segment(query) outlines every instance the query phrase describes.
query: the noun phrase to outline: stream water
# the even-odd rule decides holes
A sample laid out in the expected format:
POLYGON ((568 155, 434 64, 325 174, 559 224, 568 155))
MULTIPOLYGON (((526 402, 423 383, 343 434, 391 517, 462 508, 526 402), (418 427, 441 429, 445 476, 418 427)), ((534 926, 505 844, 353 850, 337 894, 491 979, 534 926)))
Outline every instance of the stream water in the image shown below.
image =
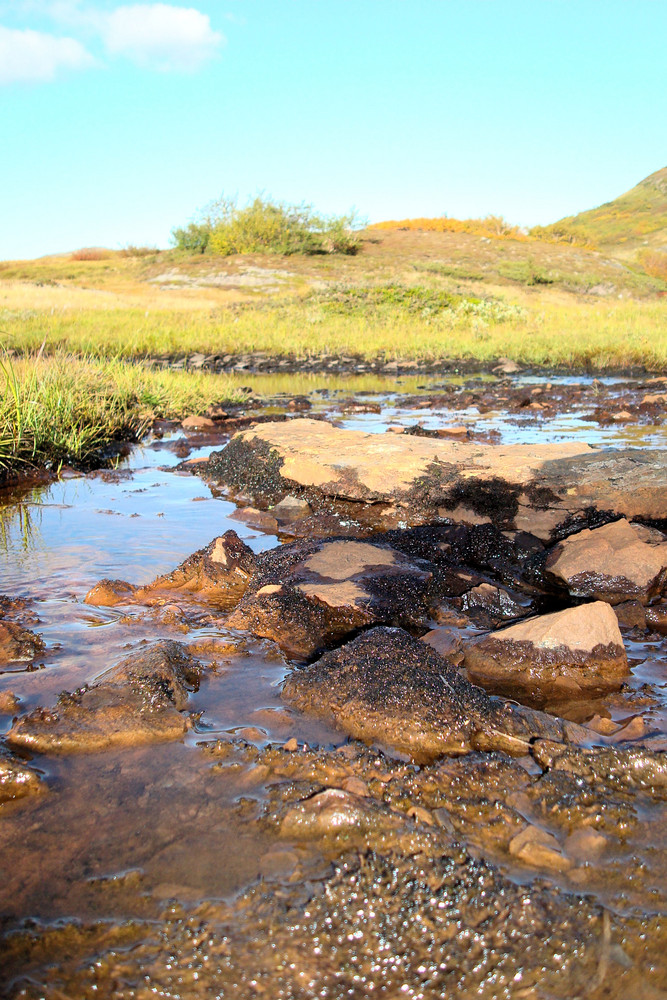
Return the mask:
MULTIPOLYGON (((0 918, 13 963, 0 990, 24 989, 20 976, 27 967, 37 984, 49 982, 48 964, 63 957, 62 939, 48 943, 48 930, 103 919, 111 927, 133 920, 155 920, 168 899, 186 907, 204 899, 233 899, 275 864, 275 840, 250 814, 271 793, 246 764, 212 765, 201 743, 236 738, 261 749, 296 738, 298 743, 332 750, 348 741, 339 733, 284 707, 279 692, 289 666, 273 645, 226 629, 215 613, 179 617, 178 609, 158 609, 96 608, 82 603, 86 592, 103 577, 145 584, 232 527, 257 553, 282 541, 234 518, 235 504, 197 477, 176 469, 184 453, 195 459, 224 444, 219 437, 209 443, 174 430, 162 438, 148 438, 114 469, 80 475, 69 472, 49 485, 6 491, 0 497, 0 593, 28 599, 37 621, 29 626, 42 637, 47 647, 35 665, 0 665, 0 692, 13 692, 23 712, 53 704, 60 693, 92 682, 110 666, 155 638, 179 638, 191 645, 206 669, 200 686, 188 703, 195 720, 182 742, 69 757, 34 757, 33 763, 46 778, 47 794, 0 805, 0 918), (45 942, 37 949, 16 952, 16 942, 27 926, 38 929, 45 942)), ((469 385, 465 379, 296 378, 253 377, 253 394, 270 400, 255 412, 283 413, 286 400, 302 393, 313 403, 308 415, 324 415, 347 427, 383 434, 391 424, 429 429, 464 424, 483 439, 530 443, 575 439, 614 448, 667 446, 667 427, 660 420, 592 423, 590 392, 549 414, 467 406, 447 405, 438 394, 458 394, 469 385)), ((649 684, 652 694, 643 711, 647 729, 667 731, 667 655, 664 639, 654 635, 625 639, 634 673, 629 687, 635 695, 649 684)), ((566 389, 573 384, 590 389, 587 379, 523 377, 513 387, 566 389)), ((604 383, 606 406, 633 390, 627 380, 607 379, 604 383)), ((662 912, 667 892, 662 863, 654 863, 656 905, 646 911, 662 912)), ((622 719, 633 713, 616 697, 607 706, 612 718, 622 719)), ((0 715, 0 735, 11 728, 12 714, 0 715)), ((496 380, 475 378, 470 384, 493 389, 496 380)))

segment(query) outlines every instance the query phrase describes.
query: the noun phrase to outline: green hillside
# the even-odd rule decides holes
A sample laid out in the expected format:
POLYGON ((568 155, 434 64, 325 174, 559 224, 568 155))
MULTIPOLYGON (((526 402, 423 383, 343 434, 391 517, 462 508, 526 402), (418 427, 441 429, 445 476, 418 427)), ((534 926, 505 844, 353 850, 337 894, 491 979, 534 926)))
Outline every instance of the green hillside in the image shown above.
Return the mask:
POLYGON ((585 245, 609 247, 613 245, 635 249, 646 247, 663 250, 667 248, 667 166, 650 175, 630 190, 617 198, 601 206, 561 220, 548 226, 533 229, 531 234, 537 237, 585 245))

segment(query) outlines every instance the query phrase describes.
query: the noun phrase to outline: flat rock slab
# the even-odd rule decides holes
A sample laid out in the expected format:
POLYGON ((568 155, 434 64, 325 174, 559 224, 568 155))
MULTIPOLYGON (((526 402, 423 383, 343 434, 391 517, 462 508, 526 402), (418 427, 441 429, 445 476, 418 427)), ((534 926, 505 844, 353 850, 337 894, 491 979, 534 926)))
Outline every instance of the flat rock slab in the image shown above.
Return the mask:
POLYGON ((545 569, 547 578, 558 585, 565 587, 572 596, 600 599, 615 604, 630 600, 637 600, 644 604, 661 593, 667 578, 667 537, 660 532, 639 524, 632 524, 623 518, 617 521, 592 530, 586 529, 556 545, 547 558, 545 569))
POLYGON ((540 735, 559 742, 589 738, 590 731, 529 709, 508 704, 489 695, 469 682, 430 646, 398 628, 378 627, 365 632, 338 650, 327 653, 310 666, 293 672, 284 685, 282 697, 302 711, 330 720, 350 736, 371 743, 379 743, 408 754, 421 763, 445 754, 461 754, 473 750, 500 750, 519 756, 528 753, 531 740, 540 735))
POLYGON ((39 708, 17 720, 7 736, 8 745, 47 753, 95 752, 113 747, 136 746, 181 738, 187 727, 187 718, 181 713, 187 704, 189 687, 196 682, 200 668, 181 643, 163 640, 143 652, 135 653, 101 676, 98 683, 71 693, 64 693, 52 710, 39 708))
POLYGON ((209 476, 252 495, 274 501, 286 493, 303 492, 310 498, 320 497, 404 505, 408 522, 417 523, 435 515, 449 517, 462 511, 505 527, 531 531, 544 539, 558 538, 558 530, 588 509, 659 522, 667 517, 667 452, 595 450, 580 442, 534 445, 497 445, 389 434, 372 434, 339 428, 321 420, 297 419, 279 423, 262 423, 235 436, 225 450, 212 454, 206 471, 209 476))
POLYGON ((289 656, 306 660, 341 641, 357 629, 378 623, 417 625, 427 620, 427 594, 432 574, 427 562, 409 557, 385 543, 336 539, 329 541, 297 541, 259 555, 256 562, 256 571, 242 600, 227 621, 229 627, 247 630, 257 636, 274 640, 289 656))
POLYGON ((537 702, 556 695, 563 698, 618 689, 629 673, 628 662, 616 615, 608 603, 599 601, 551 614, 543 615, 495 632, 467 648, 464 663, 470 679, 488 690, 537 702))

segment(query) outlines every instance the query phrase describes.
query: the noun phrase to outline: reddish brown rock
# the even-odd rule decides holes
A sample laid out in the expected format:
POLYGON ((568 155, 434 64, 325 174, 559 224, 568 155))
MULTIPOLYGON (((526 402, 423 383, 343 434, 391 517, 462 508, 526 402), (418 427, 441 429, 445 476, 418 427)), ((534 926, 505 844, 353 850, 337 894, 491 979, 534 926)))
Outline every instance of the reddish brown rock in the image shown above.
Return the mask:
POLYGON ((135 653, 101 676, 96 684, 71 693, 64 692, 53 709, 38 709, 16 721, 7 736, 8 745, 45 753, 59 753, 94 752, 113 747, 135 746, 181 738, 187 727, 187 718, 181 713, 187 704, 189 688, 196 684, 199 676, 199 666, 179 642, 163 641, 141 652, 135 653))
POLYGON ((45 647, 43 640, 33 632, 23 628, 18 622, 0 621, 0 663, 31 662, 44 651, 45 647))
POLYGON ((182 427, 186 430, 211 431, 218 429, 215 420, 209 416, 201 415, 189 416, 182 421, 182 427))
POLYGON ((547 697, 576 698, 582 693, 601 692, 619 688, 629 672, 627 658, 615 614, 607 603, 601 601, 547 615, 543 615, 493 633, 466 649, 464 663, 470 679, 488 690, 521 698, 539 704, 547 697))
POLYGON ((481 583, 462 596, 462 604, 463 610, 468 612, 478 610, 486 612, 493 618, 500 620, 510 620, 524 617, 530 613, 530 606, 528 601, 517 593, 513 593, 504 588, 496 587, 487 583, 481 583))
POLYGON ((359 628, 378 623, 419 624, 428 617, 425 597, 432 574, 421 560, 417 562, 385 544, 347 540, 334 540, 322 542, 298 541, 257 556, 257 570, 245 595, 226 623, 231 627, 248 630, 257 636, 274 640, 292 657, 306 659, 339 642, 348 634, 359 628))
POLYGON ((613 604, 635 599, 645 604, 660 593, 667 578, 667 540, 661 532, 636 524, 632 524, 624 518, 592 530, 586 529, 560 542, 549 554, 545 567, 547 578, 559 585, 566 587, 571 595, 608 601, 613 604))
POLYGON ((125 581, 104 579, 95 585, 84 598, 84 603, 94 606, 103 607, 113 607, 119 604, 129 603, 132 599, 137 588, 125 581))
POLYGON ((365 632, 341 648, 327 653, 309 667, 293 671, 283 687, 283 698, 301 710, 333 722, 350 736, 371 743, 377 742, 408 754, 418 761, 429 761, 443 754, 461 754, 473 750, 502 750, 510 754, 523 755, 528 752, 531 739, 540 735, 558 741, 590 738, 589 731, 524 707, 511 705, 490 697, 480 688, 474 686, 426 643, 415 639, 402 629, 379 627, 365 632))
POLYGON ((45 791, 45 787, 38 773, 22 761, 4 750, 0 750, 0 803, 14 799, 24 798, 29 795, 45 791))
POLYGON ((301 418, 296 420, 258 424, 235 436, 225 450, 211 454, 205 474, 250 496, 275 502, 288 493, 305 491, 310 501, 350 500, 380 502, 403 506, 406 522, 415 524, 462 509, 482 518, 491 518, 496 526, 525 530, 547 540, 572 523, 572 518, 588 518, 596 509, 633 519, 660 521, 665 515, 665 493, 667 489, 667 463, 664 452, 646 450, 595 450, 582 443, 549 443, 542 445, 493 445, 411 434, 372 434, 336 427, 324 421, 301 418))

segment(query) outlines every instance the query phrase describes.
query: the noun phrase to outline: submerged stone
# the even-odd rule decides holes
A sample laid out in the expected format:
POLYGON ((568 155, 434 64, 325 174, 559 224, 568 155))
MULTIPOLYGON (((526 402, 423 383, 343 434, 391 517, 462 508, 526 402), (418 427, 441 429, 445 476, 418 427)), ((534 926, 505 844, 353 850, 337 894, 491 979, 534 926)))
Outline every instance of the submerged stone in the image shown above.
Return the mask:
POLYGON ((39 708, 16 721, 7 736, 9 745, 49 753, 91 752, 119 746, 135 746, 181 738, 187 727, 187 719, 181 712, 187 706, 189 688, 196 682, 199 675, 199 665, 191 658, 181 643, 163 640, 142 652, 134 653, 100 676, 96 684, 82 688, 72 693, 64 692, 53 709, 39 708))
POLYGON ((7 752, 0 749, 0 803, 11 800, 21 798, 44 791, 45 787, 38 773, 21 760, 7 752))
POLYGON ((592 530, 586 529, 560 542, 549 554, 545 567, 547 578, 558 585, 566 587, 570 594, 577 597, 594 598, 615 604, 634 599, 644 604, 661 592, 667 578, 667 537, 660 532, 622 519, 592 530))
POLYGON ((473 682, 497 693, 510 694, 537 701, 553 695, 578 697, 582 692, 599 692, 618 689, 629 672, 627 657, 615 614, 608 604, 600 601, 547 615, 543 615, 493 633, 467 648, 464 661, 468 675, 473 682))
POLYGON ((129 603, 138 589, 131 584, 122 580, 102 579, 85 596, 84 603, 99 607, 113 607, 119 604, 129 603))
POLYGON ((298 541, 257 556, 256 572, 243 599, 227 621, 228 626, 247 630, 258 636, 276 641, 290 656, 306 659, 339 642, 356 629, 378 623, 413 625, 420 623, 427 618, 426 593, 433 575, 424 560, 414 560, 386 544, 337 539, 323 542, 298 541))
POLYGON ((428 644, 414 638, 400 628, 377 627, 365 632, 338 650, 327 653, 310 666, 293 672, 284 685, 282 697, 302 711, 330 720, 350 736, 368 742, 376 742, 409 754, 416 760, 427 761, 443 754, 496 749, 517 755, 527 754, 531 739, 540 735, 556 741, 585 739, 591 734, 582 728, 525 708, 494 699, 468 681, 428 644))

